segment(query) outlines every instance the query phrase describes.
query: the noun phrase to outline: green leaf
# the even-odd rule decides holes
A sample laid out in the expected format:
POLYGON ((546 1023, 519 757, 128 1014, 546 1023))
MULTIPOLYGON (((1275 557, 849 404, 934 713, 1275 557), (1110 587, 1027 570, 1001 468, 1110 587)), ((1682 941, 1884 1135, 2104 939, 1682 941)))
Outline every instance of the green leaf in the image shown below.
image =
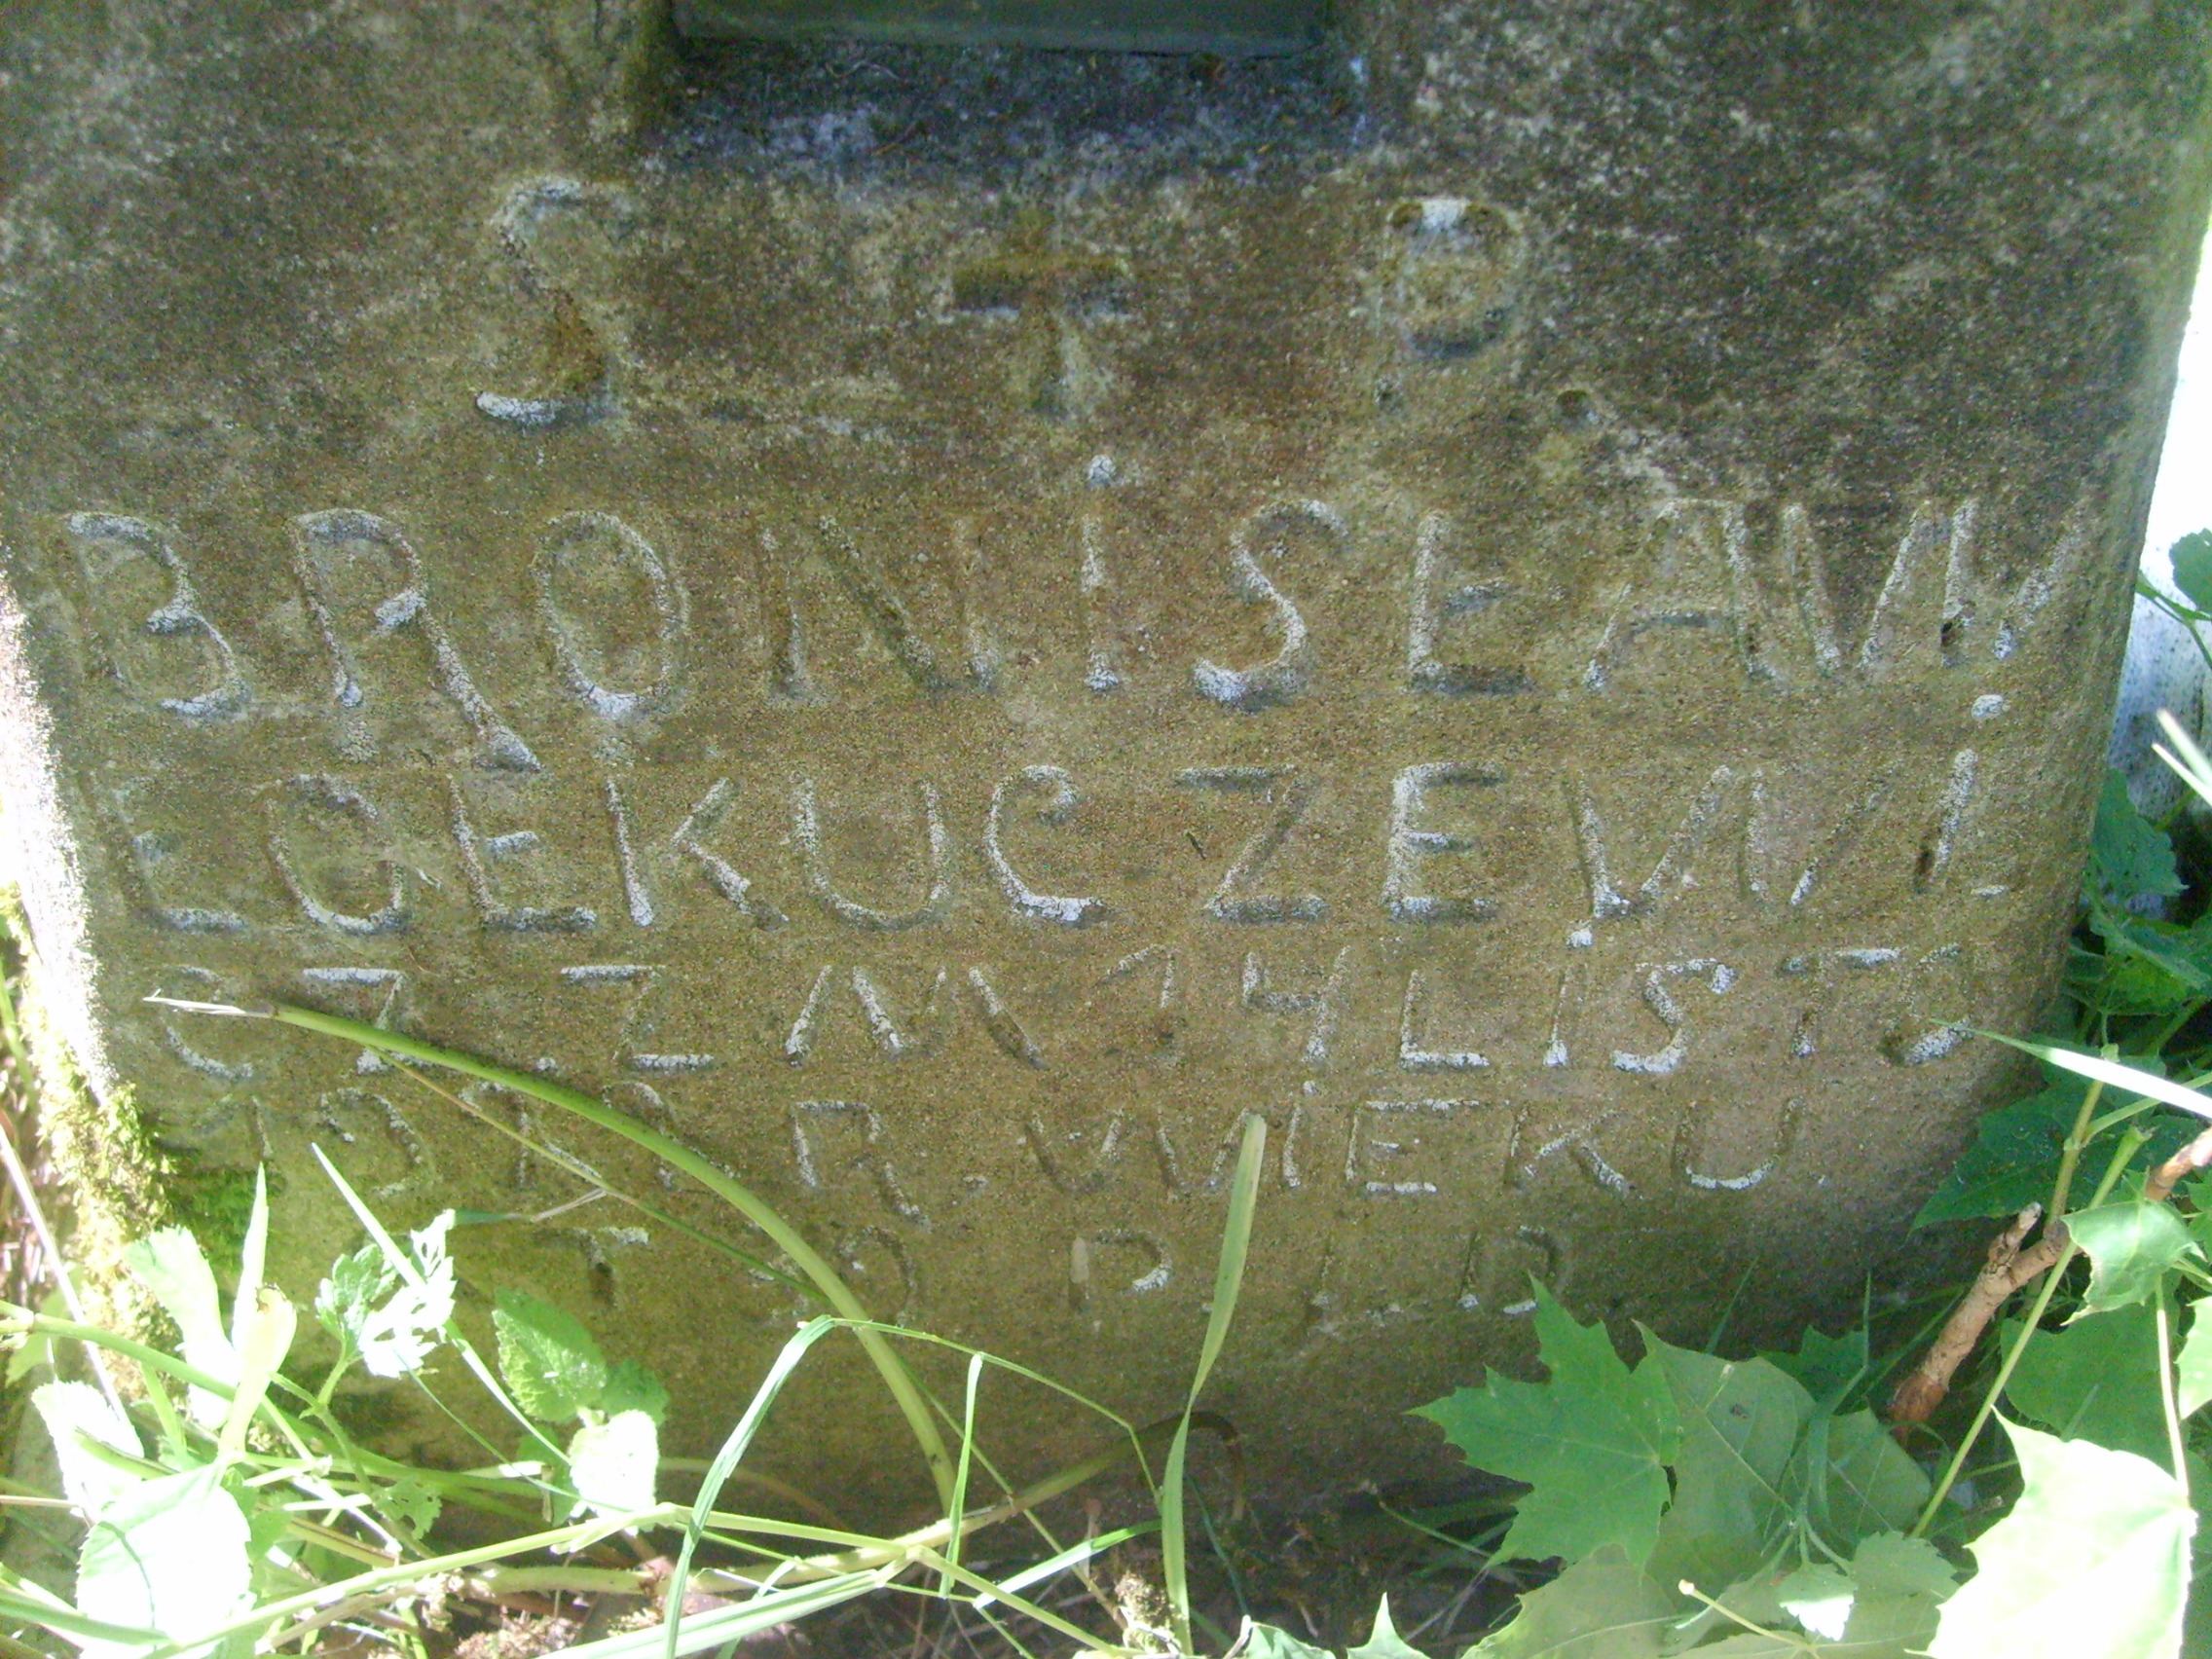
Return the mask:
POLYGON ((443 1501, 438 1493, 418 1475, 408 1473, 388 1487, 374 1493, 374 1503, 385 1515, 419 1537, 434 1525, 443 1507, 443 1501))
MULTIPOLYGON (((1696 1649, 1700 1659, 1908 1659, 1926 1650, 1941 1602, 1955 1587, 1950 1563, 1926 1539, 1880 1531, 1860 1545, 1848 1572, 1828 1567, 1799 1568, 1786 1577, 1734 1588, 1720 1601, 1757 1625, 1796 1624, 1806 1635, 1776 1629, 1773 1636, 1739 1633, 1696 1649)), ((1702 1628, 1726 1628, 1716 1621, 1706 1621, 1702 1628)))
POLYGON ((31 1402, 44 1423, 56 1455, 64 1495, 90 1513, 95 1513, 123 1492, 138 1484, 143 1477, 115 1466, 84 1443, 90 1440, 132 1458, 144 1458, 145 1451, 135 1429, 99 1391, 85 1383, 71 1381, 45 1382, 32 1391, 31 1402))
POLYGON ((1865 1376, 1870 1362, 1867 1332, 1862 1328, 1855 1329, 1838 1338, 1830 1338, 1810 1326, 1802 1333, 1796 1353, 1763 1352, 1758 1356, 1797 1382, 1815 1401, 1824 1402, 1838 1397, 1865 1376))
MULTIPOLYGON (((2155 1314, 2150 1306, 2139 1304, 2076 1319, 2060 1330, 2038 1330, 2017 1363, 2006 1394, 2015 1412, 2066 1439, 2081 1439, 2156 1459, 2163 1457, 2167 1443, 2159 1384, 2155 1314)), ((2008 1353, 2020 1340, 2022 1323, 2012 1320, 2004 1327, 2003 1340, 2008 1353)))
POLYGON ((2166 1272, 2186 1256, 2200 1253, 2180 1214, 2168 1203, 2138 1200, 2107 1205, 2069 1216, 2066 1222, 2075 1241, 2092 1260, 2092 1274, 2085 1294, 2083 1313, 2091 1313, 2141 1302, 2154 1295, 2166 1272))
POLYGON ((1512 1622, 1466 1651, 1461 1659, 1656 1659, 1663 1651, 1663 1640, 1689 1604, 1670 1587, 1663 1586, 1629 1561, 1616 1546, 1606 1546, 1568 1567, 1555 1579, 1523 1597, 1512 1622))
POLYGON ((2201 530, 2182 536, 2173 544, 2170 552, 2175 587, 2199 610, 2212 609, 2212 531, 2201 530))
POLYGON ((2168 1659, 2178 1654, 2195 1517, 2185 1493, 2166 1471, 2146 1459, 2081 1441, 2061 1440, 2008 1423, 2025 1487, 2010 1512, 1972 1545, 1979 1570, 1944 1604, 1930 1651, 1935 1659, 2168 1659))
POLYGON ((1472 1465, 1532 1486, 1496 1554, 1500 1560, 1559 1557, 1572 1563, 1610 1543, 1639 1565, 1649 1556, 1669 1494, 1666 1469, 1680 1444, 1680 1423, 1661 1367, 1647 1363, 1633 1373, 1615 1352, 1602 1323, 1579 1327, 1538 1282, 1534 1319, 1541 1360, 1551 1373, 1548 1383, 1520 1382, 1491 1371, 1483 1389, 1461 1389, 1414 1413, 1436 1421, 1472 1465))
POLYGON ((545 1422, 567 1421, 599 1398, 609 1381, 606 1363, 595 1342, 582 1324, 565 1310, 521 1292, 503 1290, 498 1293, 494 1314, 499 1373, 524 1412, 545 1422))
POLYGON ((2058 1071, 2038 1093, 1982 1117, 1976 1142, 1964 1153, 1941 1187, 1927 1200, 1912 1224, 1917 1228, 1952 1220, 2014 1215, 2029 1203, 2046 1199, 2052 1191, 2065 1141, 2077 1121, 2088 1086, 2085 1079, 2058 1071))
MULTIPOLYGON (((112 1624, 155 1630, 171 1640, 184 1641, 241 1612, 249 1597, 248 1527, 243 1514, 211 1467, 139 1483, 116 1498, 91 1527, 80 1554, 77 1604, 81 1613, 112 1624)), ((135 1643, 78 1638, 88 1659, 123 1659, 148 1650, 135 1643)), ((187 1649, 178 1659, 196 1659, 214 1650, 211 1642, 187 1649)))
POLYGON ((600 1422, 587 1422, 572 1436, 568 1451, 571 1481, 578 1497, 574 1513, 610 1515, 647 1508, 655 1502, 654 1485, 658 1462, 657 1432, 653 1419, 641 1410, 627 1410, 600 1422))
POLYGON ((1836 1642, 1844 1640, 1860 1591, 1855 1579, 1830 1564, 1819 1563, 1800 1567, 1786 1576, 1777 1587, 1776 1601, 1806 1633, 1836 1642))
POLYGON ((632 1360, 624 1359, 613 1363, 608 1369, 607 1383, 594 1406, 607 1417, 633 1410, 643 1411, 656 1424, 663 1423, 670 1399, 668 1392, 653 1373, 632 1360))
POLYGON ((2091 884, 2122 905, 2134 897, 2172 897, 2183 891, 2170 837, 2137 812, 2129 796, 2124 777, 2118 770, 2108 769, 2095 815, 2091 848, 2091 884))
POLYGON ((1422 1655, 1404 1641, 1396 1632, 1390 1613, 1387 1595, 1381 1599, 1369 1641, 1347 1650, 1346 1659, 1425 1659, 1422 1655))
POLYGON ((319 1322, 344 1343, 350 1353, 358 1354, 364 1346, 364 1332, 375 1305, 398 1282, 397 1275, 374 1242, 334 1261, 329 1274, 320 1282, 313 1309, 319 1322))
POLYGON ((1278 1627, 1256 1621, 1248 1621, 1249 1638, 1240 1650, 1251 1659, 1336 1659, 1328 1650, 1313 1646, 1278 1627))
MULTIPOLYGON (((124 1248, 124 1263, 169 1314, 180 1332, 179 1351, 187 1363, 225 1382, 235 1381, 238 1362, 221 1319, 216 1281, 197 1239, 182 1227, 165 1228, 124 1248)), ((221 1420, 228 1404, 203 1389, 192 1389, 187 1402, 195 1421, 210 1429, 221 1420)))
MULTIPOLYGON (((1825 1540, 1840 1549, 1886 1533, 1903 1530, 1913 1524, 1932 1491, 1928 1476, 1898 1444, 1870 1410, 1825 1419, 1825 1505, 1809 1491, 1804 1500, 1825 1540)), ((1805 1491, 1809 1458, 1820 1437, 1808 1434, 1805 1452, 1788 1482, 1792 1491, 1805 1491)))
POLYGON ((2190 1327, 2176 1359, 2178 1410, 2183 1417, 2191 1416, 2212 1398, 2212 1310, 2201 1302, 2194 1305, 2190 1327))
MULTIPOLYGON (((1767 1627, 1771 1634, 1738 1633, 1694 1648, 1698 1659, 1910 1659, 1924 1652, 1936 1627, 1940 1603, 1956 1587, 1951 1569, 1936 1547, 1920 1539, 1886 1532, 1862 1541, 1846 1573, 1826 1565, 1774 1578, 1771 1574, 1733 1587, 1717 1600, 1740 1616, 1767 1627), (1806 1636, 1777 1627, 1797 1623, 1806 1636)), ((1711 1615, 1684 1624, 1673 1651, 1688 1649, 1705 1634, 1728 1629, 1724 1621, 1711 1615)))
POLYGON ((397 1284, 388 1301, 361 1320, 357 1341, 364 1366, 374 1376, 392 1378, 419 1371, 441 1341, 454 1312, 454 1268, 446 1246, 455 1212, 442 1212, 428 1226, 410 1235, 404 1261, 413 1276, 400 1273, 398 1265, 377 1244, 370 1246, 391 1277, 379 1282, 397 1284))
POLYGON ((1957 1589, 1957 1572, 1935 1545, 1924 1538, 1892 1532, 1870 1536, 1861 1541, 1853 1558, 1853 1575, 1864 1596, 1921 1596, 1932 1605, 1949 1597, 1957 1589))
POLYGON ((1674 1500, 1660 1525, 1649 1570, 1664 1584, 1687 1578, 1709 1589, 1725 1585, 1757 1568, 1786 1524, 1789 1507, 1783 1481, 1815 1405, 1804 1387, 1762 1359, 1733 1362, 1669 1345, 1645 1330, 1646 1356, 1639 1373, 1656 1368, 1665 1376, 1681 1423, 1678 1452, 1674 1457, 1674 1500))

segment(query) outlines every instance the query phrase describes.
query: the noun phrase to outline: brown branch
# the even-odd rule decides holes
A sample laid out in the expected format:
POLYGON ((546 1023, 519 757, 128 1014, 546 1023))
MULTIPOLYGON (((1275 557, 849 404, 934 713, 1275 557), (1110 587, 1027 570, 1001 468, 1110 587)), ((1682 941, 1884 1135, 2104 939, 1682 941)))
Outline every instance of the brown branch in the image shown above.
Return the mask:
POLYGON ((2070 1241, 2063 1222, 2053 1222, 2032 1248, 2022 1250, 2023 1241, 2043 1215, 2042 1204, 2030 1204, 1992 1243, 1981 1271, 1918 1367, 1901 1381, 1892 1396, 1887 1415, 1893 1436, 1905 1441, 1913 1426, 1926 1422, 1947 1394, 1953 1375, 1976 1346, 1991 1319, 2012 1294, 2055 1266, 2064 1257, 2070 1241))
POLYGON ((2157 1166, 2147 1183, 2144 1194, 2146 1199, 2156 1202, 2168 1198, 2182 1179, 2212 1165, 2212 1127, 2207 1129, 2157 1166))

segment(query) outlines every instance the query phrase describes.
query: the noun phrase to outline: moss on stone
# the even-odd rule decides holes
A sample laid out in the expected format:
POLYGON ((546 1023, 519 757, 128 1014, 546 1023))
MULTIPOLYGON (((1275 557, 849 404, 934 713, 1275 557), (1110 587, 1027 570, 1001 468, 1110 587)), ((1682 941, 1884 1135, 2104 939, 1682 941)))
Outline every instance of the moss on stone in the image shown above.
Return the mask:
POLYGON ((40 990, 38 965, 16 893, 0 889, 0 925, 18 945, 24 965, 18 995, 18 1013, 38 1093, 38 1130, 60 1190, 68 1196, 69 1223, 64 1243, 89 1318, 139 1339, 157 1336, 162 1315, 124 1266, 122 1252, 129 1242, 158 1227, 181 1220, 177 1173, 147 1133, 128 1085, 103 1099, 92 1090, 40 990))

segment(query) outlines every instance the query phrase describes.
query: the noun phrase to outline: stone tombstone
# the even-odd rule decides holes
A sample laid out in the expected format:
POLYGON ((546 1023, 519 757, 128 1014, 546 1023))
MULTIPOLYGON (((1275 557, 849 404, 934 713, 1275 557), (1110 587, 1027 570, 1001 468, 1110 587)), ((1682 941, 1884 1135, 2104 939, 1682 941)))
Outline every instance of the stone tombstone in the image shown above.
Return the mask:
MULTIPOLYGON (((276 1171, 278 1249, 296 1295, 358 1234, 309 1158, 318 1144, 394 1225, 451 1206, 525 1218, 458 1234, 463 1279, 555 1299, 667 1378, 682 1450, 713 1443, 804 1309, 791 1292, 621 1208, 346 1045, 146 1007, 146 994, 322 1006, 571 1082, 721 1161, 795 1218, 880 1312, 1042 1368, 1143 1421, 1179 1405, 1202 1327, 1239 1121, 1272 1125, 1249 1283, 1215 1392, 1260 1475, 1295 1482, 1437 1466, 1407 1407, 1528 1353, 1531 1274, 1577 1309, 1702 1341, 1740 1284, 1746 1328, 1849 1298, 2018 1064, 1966 1029, 2024 1027, 2054 989, 2127 615, 2132 561, 2207 195, 2206 7, 2184 0, 1345 3, 1306 52, 1235 51, 1311 8, 1245 4, 1150 53, 757 37, 761 3, 54 0, 11 8, 0 38, 8 817, 49 981, 93 1086, 124 1086, 180 1172, 276 1171)), ((865 1367, 824 1349, 762 1442, 763 1467, 858 1503, 927 1493, 865 1367)), ((754 1243, 706 1195, 598 1135, 481 1087, 470 1096, 694 1224, 754 1243)), ((1032 1474, 1105 1432, 1006 1379, 985 1387, 986 1447, 1032 1474)))

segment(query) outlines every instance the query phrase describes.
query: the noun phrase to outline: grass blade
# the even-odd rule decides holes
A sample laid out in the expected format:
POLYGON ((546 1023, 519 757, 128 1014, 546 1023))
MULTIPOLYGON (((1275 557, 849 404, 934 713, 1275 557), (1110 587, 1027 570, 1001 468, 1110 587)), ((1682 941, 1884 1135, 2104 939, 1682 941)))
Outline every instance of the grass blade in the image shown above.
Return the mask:
POLYGON ((2057 1066, 2115 1088, 2173 1106, 2199 1117, 2212 1118, 2212 1100, 2198 1090, 2149 1072, 2101 1057, 1990 1032, 1979 1033, 2057 1066))
POLYGON ((681 1631, 685 1589, 696 1550, 723 1486, 747 1452, 786 1381, 815 1343, 839 1326, 835 1319, 824 1315, 809 1322, 785 1344, 741 1418, 707 1469, 685 1523, 684 1538, 669 1579, 666 1594, 664 1659, 679 1659, 681 1631))
POLYGON ((1185 1472, 1192 1414, 1226 1339, 1238 1298, 1249 1247, 1268 1135, 1266 1118, 1253 1112, 1244 1123, 1207 1323, 1192 1386, 1167 1454, 1160 1498, 1163 1577, 1177 1642, 1183 1652, 1193 1652, 1187 1565, 1185 1472))
MULTIPOLYGON (((946 1514, 951 1529, 944 1549, 947 1560, 955 1564, 959 1563, 962 1541, 961 1526, 965 1517, 968 1488, 974 1454, 977 1398, 985 1358, 978 1353, 971 1355, 967 1369, 960 1447, 953 1500, 946 1514)), ((951 1580, 947 1575, 940 1579, 940 1593, 950 1594, 951 1580)))

